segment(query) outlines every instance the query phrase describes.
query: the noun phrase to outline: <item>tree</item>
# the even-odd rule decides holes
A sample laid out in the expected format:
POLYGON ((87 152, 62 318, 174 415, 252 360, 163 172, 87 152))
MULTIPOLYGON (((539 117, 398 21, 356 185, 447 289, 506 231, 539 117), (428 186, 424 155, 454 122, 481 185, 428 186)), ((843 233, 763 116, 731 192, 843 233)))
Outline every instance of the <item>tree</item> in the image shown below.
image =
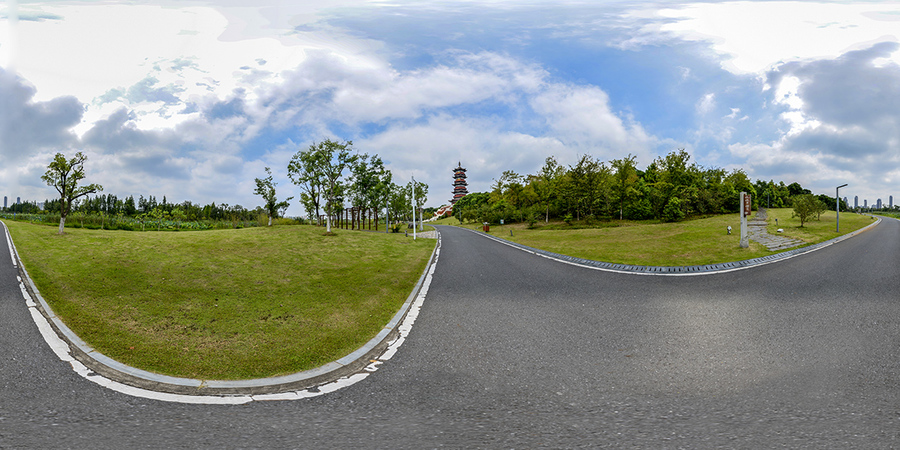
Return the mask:
MULTIPOLYGON (((361 155, 355 163, 351 165, 352 181, 350 187, 352 205, 366 211, 371 209, 377 211, 388 202, 388 189, 392 181, 392 173, 385 168, 381 159, 376 154, 369 159, 367 155, 361 155)), ((377 221, 377 212, 375 218, 377 221)))
POLYGON ((610 165, 615 171, 613 191, 619 207, 619 220, 623 219, 625 204, 631 200, 636 192, 634 186, 639 180, 635 163, 636 157, 630 154, 627 157, 610 161, 610 165))
POLYGON ((73 201, 81 197, 104 190, 100 184, 92 184, 85 186, 78 186, 78 182, 85 178, 84 165, 86 158, 81 152, 77 152, 73 158, 68 160, 62 153, 57 153, 49 165, 46 172, 41 178, 50 186, 54 187, 60 195, 60 217, 59 234, 63 234, 65 221, 67 216, 71 209, 73 201))
POLYGON ((545 223, 549 222, 550 205, 559 195, 559 186, 560 180, 565 176, 565 168, 559 164, 553 156, 546 157, 545 163, 540 172, 537 176, 533 178, 531 183, 539 201, 544 205, 545 213, 545 223))
POLYGON ((357 161, 358 156, 352 153, 352 140, 341 143, 327 139, 317 144, 313 143, 308 150, 308 159, 314 163, 307 168, 317 177, 317 183, 322 183, 321 188, 326 198, 325 208, 326 212, 326 232, 331 233, 331 218, 342 206, 342 201, 338 205, 338 199, 342 199, 345 187, 341 179, 344 171, 357 161))
POLYGON ((794 211, 792 216, 800 218, 800 227, 803 227, 804 223, 810 220, 814 215, 818 214, 820 210, 824 205, 812 194, 799 194, 801 195, 794 196, 792 202, 794 211))
POLYGON ((292 158, 288 166, 288 175, 292 182, 302 189, 300 200, 310 219, 318 219, 320 215, 321 197, 326 183, 321 168, 327 161, 320 160, 327 155, 323 152, 317 152, 315 144, 305 151, 298 151, 292 158))
POLYGON ((278 217, 278 210, 289 207, 289 201, 294 197, 290 197, 283 201, 278 203, 275 190, 276 183, 274 181, 269 167, 264 168, 268 176, 263 179, 255 178, 256 188, 253 193, 262 196, 265 201, 265 207, 268 217, 268 226, 272 226, 272 219, 278 217))

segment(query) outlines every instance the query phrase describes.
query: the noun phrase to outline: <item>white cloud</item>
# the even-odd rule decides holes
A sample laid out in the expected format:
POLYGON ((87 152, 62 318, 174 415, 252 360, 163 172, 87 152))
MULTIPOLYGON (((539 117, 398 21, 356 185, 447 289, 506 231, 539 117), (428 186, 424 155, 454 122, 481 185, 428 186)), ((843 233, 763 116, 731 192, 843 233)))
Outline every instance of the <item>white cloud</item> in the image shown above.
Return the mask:
POLYGON ((452 170, 458 162, 469 169, 469 192, 488 191, 492 180, 505 170, 514 170, 522 174, 533 173, 538 170, 547 156, 554 155, 563 163, 574 163, 578 153, 576 149, 568 148, 561 141, 549 136, 536 136, 505 130, 494 121, 486 119, 461 118, 441 115, 430 118, 426 123, 394 127, 374 137, 356 142, 359 148, 382 155, 388 155, 386 165, 395 175, 395 182, 404 183, 409 181, 410 175, 429 185, 429 204, 439 205, 448 201, 452 196, 452 170))
POLYGON ((697 111, 700 115, 704 115, 712 111, 716 106, 715 93, 707 93, 699 100, 696 107, 697 111))
POLYGON ((584 153, 590 153, 603 159, 611 157, 617 158, 629 153, 644 157, 648 156, 655 142, 639 124, 619 116, 610 109, 608 95, 602 90, 596 87, 553 84, 531 99, 530 104, 537 114, 544 118, 555 136, 569 146, 579 149, 584 153))
MULTIPOLYGON (((808 59, 833 58, 847 51, 867 47, 878 42, 897 41, 900 28, 896 18, 900 8, 897 3, 840 3, 779 1, 767 2, 745 2, 699 3, 658 11, 658 16, 670 20, 664 23, 652 23, 644 32, 657 34, 657 39, 667 36, 677 36, 683 39, 708 42, 716 52, 723 56, 722 67, 736 74, 761 73, 782 62, 808 59)), ((900 63, 900 52, 895 52, 891 58, 900 63)))

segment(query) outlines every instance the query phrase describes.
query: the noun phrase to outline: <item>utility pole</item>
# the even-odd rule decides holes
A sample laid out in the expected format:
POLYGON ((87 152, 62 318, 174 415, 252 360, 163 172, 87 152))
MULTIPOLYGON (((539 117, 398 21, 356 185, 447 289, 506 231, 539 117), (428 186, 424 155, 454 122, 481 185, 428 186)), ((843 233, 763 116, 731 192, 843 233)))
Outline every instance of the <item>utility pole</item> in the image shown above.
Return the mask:
POLYGON ((412 181, 411 200, 412 204, 413 236, 414 240, 416 240, 416 209, 415 186, 415 182, 414 177, 411 177, 412 181))
POLYGON ((837 187, 836 188, 836 232, 839 232, 839 217, 840 207, 839 190, 840 188, 848 186, 848 184, 844 184, 837 187))
POLYGON ((741 233, 740 246, 743 248, 749 248, 748 221, 747 217, 751 214, 752 203, 750 194, 744 192, 740 192, 741 225, 741 233))

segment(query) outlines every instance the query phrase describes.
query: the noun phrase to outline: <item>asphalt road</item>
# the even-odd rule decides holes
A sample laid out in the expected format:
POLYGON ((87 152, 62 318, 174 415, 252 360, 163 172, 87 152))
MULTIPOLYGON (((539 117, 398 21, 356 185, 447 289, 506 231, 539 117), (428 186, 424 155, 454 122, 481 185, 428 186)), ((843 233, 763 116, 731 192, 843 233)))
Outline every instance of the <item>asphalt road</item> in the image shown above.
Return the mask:
POLYGON ((365 380, 324 396, 294 401, 253 402, 243 405, 190 405, 142 399, 111 391, 81 378, 54 355, 41 338, 22 299, 9 256, 0 251, 0 448, 332 448, 533 447, 748 448, 887 448, 900 446, 900 221, 884 220, 878 227, 832 246, 776 263, 728 273, 681 277, 617 274, 573 266, 522 252, 465 230, 441 226, 442 253, 418 320, 399 352, 365 380))

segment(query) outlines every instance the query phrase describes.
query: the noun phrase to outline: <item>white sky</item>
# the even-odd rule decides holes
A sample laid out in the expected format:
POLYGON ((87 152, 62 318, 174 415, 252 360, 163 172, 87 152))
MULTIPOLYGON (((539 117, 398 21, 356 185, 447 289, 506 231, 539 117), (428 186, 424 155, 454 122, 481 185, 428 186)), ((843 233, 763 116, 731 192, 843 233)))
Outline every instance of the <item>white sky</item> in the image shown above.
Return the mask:
MULTIPOLYGON (((877 42, 897 42, 900 29, 900 3, 892 2, 871 3, 857 2, 847 4, 811 2, 744 2, 726 3, 699 3, 676 9, 659 10, 659 16, 678 20, 660 27, 661 31, 674 33, 686 39, 708 41, 713 43, 713 48, 728 59, 723 60, 723 67, 734 73, 762 73, 777 63, 801 59, 834 58, 847 51, 867 47, 877 42)), ((900 64, 900 52, 895 52, 892 59, 900 64)))

